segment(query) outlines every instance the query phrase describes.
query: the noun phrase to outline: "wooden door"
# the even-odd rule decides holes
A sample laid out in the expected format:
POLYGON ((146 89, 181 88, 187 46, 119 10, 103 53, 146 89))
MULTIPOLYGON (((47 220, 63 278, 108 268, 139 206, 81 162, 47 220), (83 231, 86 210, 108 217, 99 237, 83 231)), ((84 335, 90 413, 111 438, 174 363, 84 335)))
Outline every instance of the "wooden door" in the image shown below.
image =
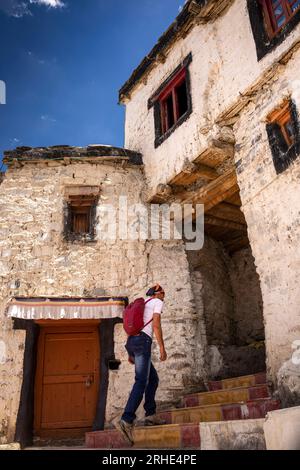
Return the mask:
MULTIPOLYGON (((98 328, 98 324, 72 326, 72 320, 69 325, 64 323, 59 326, 49 326, 41 324, 41 328, 38 346, 37 369, 35 389, 35 435, 43 437, 54 436, 72 437, 83 434, 86 430, 91 429, 95 416, 98 397, 99 383, 99 370, 100 354, 98 328)), ((59 324, 59 320, 51 323, 59 324)))

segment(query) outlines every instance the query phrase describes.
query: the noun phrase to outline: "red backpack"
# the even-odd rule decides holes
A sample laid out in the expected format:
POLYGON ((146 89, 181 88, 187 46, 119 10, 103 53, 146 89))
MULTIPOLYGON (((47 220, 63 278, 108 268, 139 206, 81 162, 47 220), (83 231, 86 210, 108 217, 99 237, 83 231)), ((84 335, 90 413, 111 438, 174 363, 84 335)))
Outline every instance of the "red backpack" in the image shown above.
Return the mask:
POLYGON ((123 313, 123 325, 124 329, 129 336, 137 335, 141 330, 153 320, 153 318, 145 324, 143 319, 145 306, 151 300, 151 298, 146 301, 142 298, 137 298, 131 303, 126 307, 123 313))

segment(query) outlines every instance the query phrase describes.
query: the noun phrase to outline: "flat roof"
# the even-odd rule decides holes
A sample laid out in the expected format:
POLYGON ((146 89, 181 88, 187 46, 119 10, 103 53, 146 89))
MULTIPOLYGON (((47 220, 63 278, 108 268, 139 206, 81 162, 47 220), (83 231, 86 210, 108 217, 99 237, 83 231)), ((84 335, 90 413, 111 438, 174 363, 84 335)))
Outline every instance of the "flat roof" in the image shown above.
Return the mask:
POLYGON ((35 162, 41 160, 58 160, 70 159, 74 161, 77 159, 99 159, 99 161, 115 160, 126 161, 131 164, 136 165, 143 165, 142 155, 138 152, 123 148, 98 144, 100 145, 90 145, 85 147, 81 147, 65 145, 61 145, 46 147, 17 147, 16 149, 4 151, 4 155, 3 162, 9 166, 15 162, 35 162))
POLYGON ((162 52, 175 38, 178 34, 188 23, 195 15, 195 11, 192 7, 196 8, 198 14, 201 8, 207 3, 207 0, 188 0, 179 14, 174 21, 158 40, 158 41, 149 53, 144 58, 138 66, 133 72, 130 77, 121 88, 119 91, 119 102, 121 102, 130 92, 134 86, 141 78, 153 63, 156 59, 158 54, 162 52))

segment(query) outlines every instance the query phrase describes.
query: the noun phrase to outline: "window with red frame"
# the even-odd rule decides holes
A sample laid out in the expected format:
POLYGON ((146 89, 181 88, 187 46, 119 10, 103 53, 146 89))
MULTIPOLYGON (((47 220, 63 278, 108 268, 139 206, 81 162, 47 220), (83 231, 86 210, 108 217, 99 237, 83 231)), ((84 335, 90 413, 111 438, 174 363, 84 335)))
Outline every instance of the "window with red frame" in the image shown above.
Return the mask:
POLYGON ((271 38, 275 36, 291 19, 294 15, 300 8, 300 0, 260 0, 262 4, 264 12, 265 20, 268 33, 271 38))
POLYGON ((188 100, 186 78, 186 68, 182 69, 159 95, 158 100, 160 106, 161 126, 161 135, 165 134, 168 130, 172 128, 178 121, 188 110, 188 100))
POLYGON ((287 100, 278 108, 272 111, 267 117, 266 129, 268 136, 270 146, 275 169, 278 174, 286 170, 289 166, 300 154, 300 133, 298 112, 295 103, 291 100, 287 100))

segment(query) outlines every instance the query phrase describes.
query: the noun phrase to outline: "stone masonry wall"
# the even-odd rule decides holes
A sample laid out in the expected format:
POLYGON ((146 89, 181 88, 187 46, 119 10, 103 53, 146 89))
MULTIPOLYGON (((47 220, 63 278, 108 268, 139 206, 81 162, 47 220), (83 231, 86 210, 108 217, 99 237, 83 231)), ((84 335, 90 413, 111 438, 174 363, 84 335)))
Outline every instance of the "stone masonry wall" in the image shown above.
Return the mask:
MULTIPOLYGON (((238 173, 238 180, 241 192, 242 206, 248 225, 248 232, 257 271, 260 277, 263 301, 266 336, 267 360, 269 375, 275 381, 279 369, 291 358, 293 341, 300 339, 300 329, 299 304, 300 300, 299 277, 300 260, 299 255, 300 231, 299 222, 300 204, 299 193, 300 161, 299 157, 283 173, 276 175, 266 131, 266 116, 287 97, 291 96, 295 103, 299 113, 300 105, 300 96, 296 86, 299 80, 300 53, 296 52, 286 67, 282 66, 274 76, 272 82, 267 86, 263 87, 258 95, 254 96, 252 101, 240 116, 234 130, 237 138, 236 153, 236 161, 238 173)), ((295 401, 300 400, 300 388, 298 385, 298 397, 295 401)))
POLYGON ((211 238, 205 236, 205 241, 203 249, 196 252, 192 251, 188 252, 188 257, 192 272, 198 272, 200 275, 198 288, 202 293, 205 323, 206 328, 208 345, 227 345, 232 343, 233 339, 232 335, 233 309, 233 294, 228 271, 227 260, 225 259, 226 255, 220 244, 211 238))
POLYGON ((229 272, 233 294, 234 324, 235 343, 240 346, 249 344, 253 342, 264 340, 263 304, 259 278, 255 268, 254 261, 250 247, 234 252, 230 259, 229 266, 229 272))
MULTIPOLYGON (((154 350, 154 359, 157 364, 161 380, 158 399, 161 403, 175 399, 180 390, 191 387, 195 380, 203 375, 202 359, 195 346, 195 307, 190 284, 188 266, 184 248, 180 241, 109 241, 97 240, 91 243, 70 243, 63 240, 63 199, 64 187, 70 185, 100 185, 107 174, 112 181, 110 186, 101 185, 101 193, 107 203, 116 203, 120 195, 127 195, 129 204, 140 202, 144 180, 140 170, 106 164, 77 163, 65 166, 53 163, 49 164, 27 164, 21 168, 9 169, 1 186, 0 245, 1 258, 0 265, 0 378, 0 442, 13 441, 21 387, 25 333, 19 330, 12 330, 12 321, 4 315, 6 304, 11 296, 81 296, 94 295, 95 289, 101 289, 106 296, 127 296, 131 299, 143 295, 148 286, 159 281, 164 287, 167 294, 162 322, 168 356, 166 363, 158 363, 157 350, 154 350)), ((108 421, 125 403, 130 384, 133 380, 133 370, 127 362, 124 347, 125 335, 120 325, 116 327, 115 348, 116 357, 122 361, 119 371, 110 371, 110 381, 106 416, 108 421)))

